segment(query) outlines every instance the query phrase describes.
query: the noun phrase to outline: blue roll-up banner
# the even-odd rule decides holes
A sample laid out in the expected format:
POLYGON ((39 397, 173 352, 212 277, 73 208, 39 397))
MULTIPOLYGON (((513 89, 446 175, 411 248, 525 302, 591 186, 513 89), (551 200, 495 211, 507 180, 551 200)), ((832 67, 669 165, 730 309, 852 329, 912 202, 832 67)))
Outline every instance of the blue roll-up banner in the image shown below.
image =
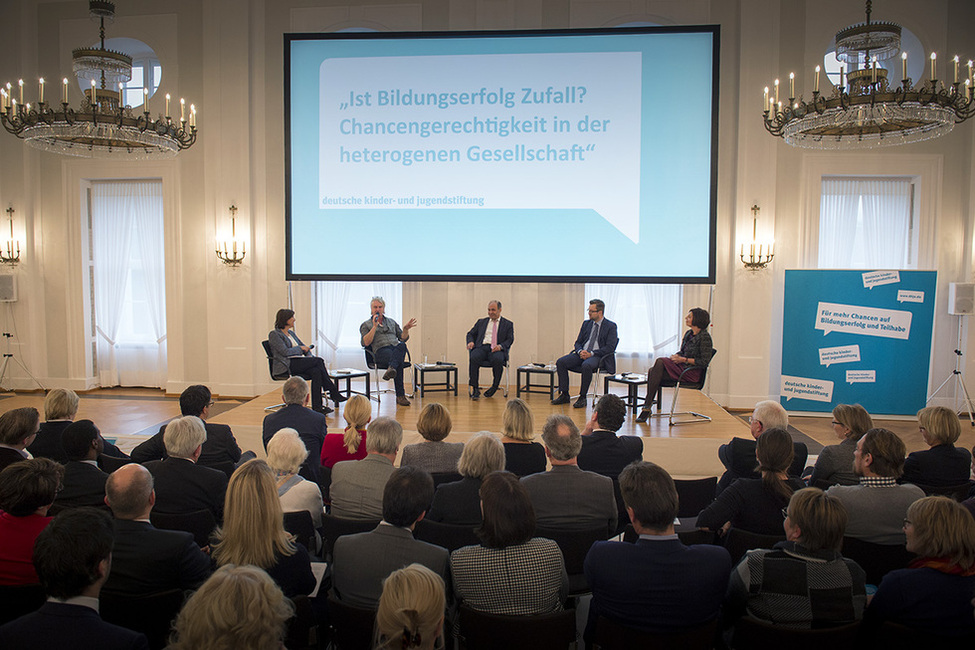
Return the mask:
POLYGON ((838 403, 859 403, 872 414, 912 415, 925 405, 930 363, 937 271, 785 270, 782 362, 780 401, 790 411, 829 412, 838 403))

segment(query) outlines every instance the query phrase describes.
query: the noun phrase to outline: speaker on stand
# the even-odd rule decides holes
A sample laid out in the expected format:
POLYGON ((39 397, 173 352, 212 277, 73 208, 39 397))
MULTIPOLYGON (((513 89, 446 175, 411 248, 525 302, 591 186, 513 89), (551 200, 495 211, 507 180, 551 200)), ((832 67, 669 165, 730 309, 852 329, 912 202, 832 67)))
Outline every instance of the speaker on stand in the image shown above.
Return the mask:
POLYGON ((955 358, 955 369, 949 374, 938 388, 927 398, 927 403, 954 378, 955 382, 955 400, 957 405, 958 388, 960 388, 965 397, 964 403, 968 408, 968 414, 971 424, 975 428, 975 407, 968 391, 961 368, 963 360, 962 345, 962 317, 975 314, 975 283, 949 283, 948 306, 948 314, 958 316, 957 335, 957 342, 954 350, 955 358))

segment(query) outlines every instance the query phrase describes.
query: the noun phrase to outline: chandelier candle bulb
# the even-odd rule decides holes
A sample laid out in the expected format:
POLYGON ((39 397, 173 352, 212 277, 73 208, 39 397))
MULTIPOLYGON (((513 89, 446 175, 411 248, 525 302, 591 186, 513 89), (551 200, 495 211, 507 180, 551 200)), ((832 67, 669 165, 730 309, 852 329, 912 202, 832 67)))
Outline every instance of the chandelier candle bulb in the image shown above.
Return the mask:
POLYGON ((170 101, 171 97, 169 93, 167 93, 165 97, 165 117, 168 119, 170 116, 170 101))
POLYGON ((774 101, 777 105, 779 102, 779 79, 775 79, 774 84, 774 101))
POLYGON ((764 90, 763 109, 764 111, 766 106, 768 106, 769 100, 769 88, 765 86, 764 90))
POLYGON ((795 77, 794 73, 790 72, 790 96, 789 94, 790 99, 796 98, 795 97, 794 86, 794 79, 795 77))
POLYGON ((840 76, 839 87, 841 92, 844 86, 844 68, 841 64, 840 69, 840 76))
POLYGON ((975 79, 973 79, 973 62, 972 60, 968 60, 967 64, 968 70, 968 77, 970 82, 975 82, 975 79))
POLYGON ((23 79, 20 79, 18 83, 19 87, 19 101, 22 106, 24 102, 23 93, 23 86, 24 84, 23 79))
POLYGON ((901 53, 902 67, 902 80, 907 80, 907 51, 901 53))
POLYGON ((877 80, 877 57, 873 57, 872 61, 871 76, 872 77, 871 81, 875 84, 877 80))
POLYGON ((67 104, 68 102, 68 79, 63 77, 62 90, 62 103, 67 104))
POLYGON ((180 100, 180 118, 181 122, 185 122, 185 101, 182 97, 180 100))
POLYGON ((195 105, 191 103, 190 108, 190 119, 189 123, 191 128, 196 128, 196 112, 195 105))
POLYGON ((144 111, 147 115, 149 113, 148 102, 148 88, 143 88, 143 92, 144 100, 143 102, 144 106, 144 111))
POLYGON ((39 78, 39 104, 44 104, 44 86, 45 82, 43 78, 39 78))
POLYGON ((955 55, 953 59, 953 83, 958 84, 958 76, 959 56, 955 55))
POLYGON ((930 56, 930 63, 931 67, 930 72, 930 78, 932 82, 936 80, 936 53, 932 52, 930 56))
POLYGON ((815 75, 814 92, 817 93, 819 92, 819 83, 821 67, 818 64, 815 68, 815 75))

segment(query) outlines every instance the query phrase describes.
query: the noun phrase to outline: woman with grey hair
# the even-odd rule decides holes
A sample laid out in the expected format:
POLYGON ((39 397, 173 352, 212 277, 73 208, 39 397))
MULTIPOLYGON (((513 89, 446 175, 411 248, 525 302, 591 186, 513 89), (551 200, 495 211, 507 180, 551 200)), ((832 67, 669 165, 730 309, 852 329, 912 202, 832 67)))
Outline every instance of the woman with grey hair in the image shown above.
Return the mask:
POLYGON ((456 469, 463 478, 459 481, 442 484, 437 488, 432 505, 426 517, 432 521, 456 525, 475 526, 480 525, 482 519, 479 493, 482 480, 491 472, 503 470, 505 466, 505 450, 499 439, 493 434, 487 431, 481 431, 473 436, 465 445, 456 469))
MULTIPOLYGON (((315 483, 308 481, 298 475, 298 471, 309 453, 295 428, 282 428, 272 437, 267 446, 267 462, 275 475, 277 491, 283 513, 296 512, 304 510, 309 512, 316 530, 322 526, 323 500, 321 490, 315 483)), ((320 537, 316 531, 316 541, 320 547, 320 537)))

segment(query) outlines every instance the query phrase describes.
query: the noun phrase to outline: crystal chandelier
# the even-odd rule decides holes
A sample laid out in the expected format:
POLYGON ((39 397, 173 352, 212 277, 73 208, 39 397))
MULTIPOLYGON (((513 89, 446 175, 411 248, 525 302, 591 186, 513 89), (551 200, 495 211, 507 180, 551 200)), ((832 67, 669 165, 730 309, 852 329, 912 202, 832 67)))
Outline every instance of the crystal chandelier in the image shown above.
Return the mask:
POLYGON ((14 89, 10 83, 0 90, 0 120, 7 131, 26 141, 28 145, 46 151, 73 156, 92 158, 151 159, 170 157, 194 144, 197 138, 196 107, 191 104, 187 113, 185 101, 180 98, 180 118, 175 122, 170 113, 170 96, 166 95, 165 114, 152 118, 148 108, 148 89, 143 90, 143 112, 137 113, 123 103, 123 84, 131 79, 132 61, 129 56, 105 48, 105 22, 114 20, 115 4, 106 0, 89 0, 89 14, 100 23, 100 47, 75 49, 72 56, 74 75, 91 83, 77 111, 68 104, 68 78, 62 79, 61 104, 45 103, 45 79, 39 79, 36 107, 24 102, 24 81, 20 80, 17 87, 18 97, 14 98, 14 89))
POLYGON ((850 69, 844 80, 844 66, 840 66, 840 79, 829 98, 819 92, 820 66, 816 66, 811 102, 795 95, 795 73, 789 74, 789 98, 785 106, 779 99, 779 80, 775 79, 773 91, 765 87, 763 104, 764 124, 770 134, 781 137, 790 145, 816 149, 852 149, 899 145, 935 138, 950 132, 955 124, 965 121, 975 113, 973 99, 973 62, 968 60, 965 83, 959 83, 959 57, 953 59, 953 82, 949 85, 938 80, 936 53, 930 54, 930 79, 915 86, 907 74, 907 52, 901 52, 901 84, 896 88, 888 82, 888 71, 877 64, 897 55, 900 49, 901 27, 891 22, 870 22, 872 1, 866 0, 866 22, 848 27, 836 34, 836 57, 850 69))

